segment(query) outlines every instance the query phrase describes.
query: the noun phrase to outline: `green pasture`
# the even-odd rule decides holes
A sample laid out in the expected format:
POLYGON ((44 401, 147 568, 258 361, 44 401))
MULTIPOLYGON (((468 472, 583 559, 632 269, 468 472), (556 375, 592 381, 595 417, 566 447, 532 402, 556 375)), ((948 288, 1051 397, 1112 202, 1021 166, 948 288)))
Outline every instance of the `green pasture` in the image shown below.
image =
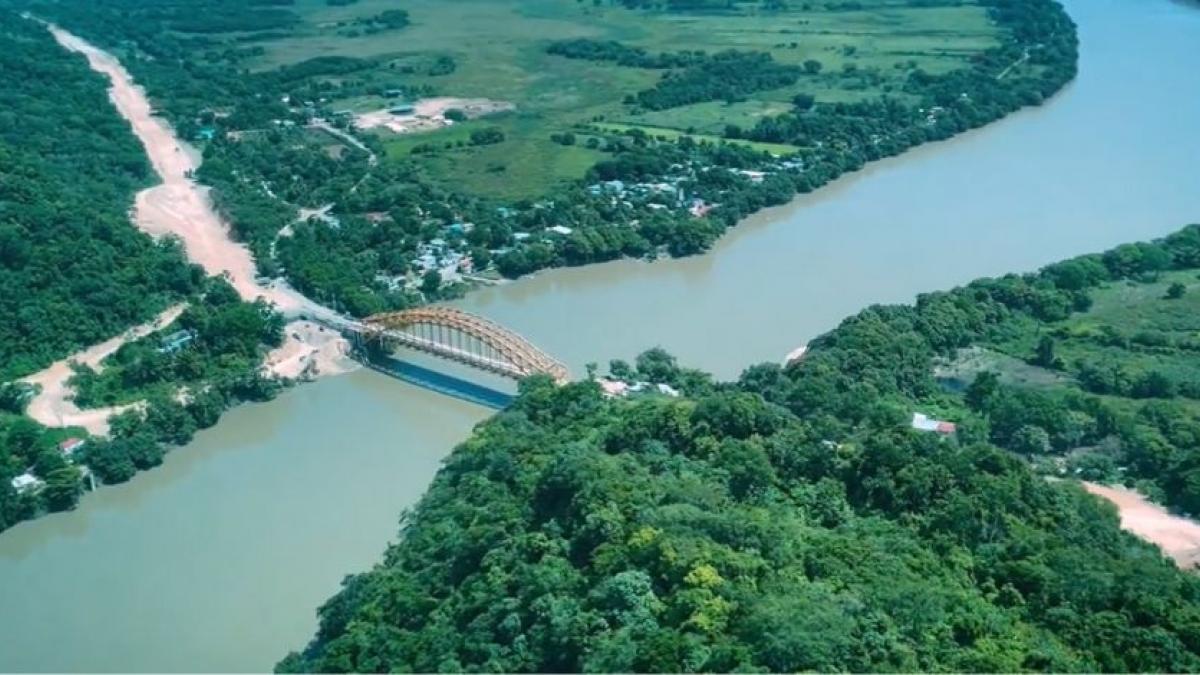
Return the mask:
POLYGON ((794 153, 799 149, 795 146, 785 144, 726 139, 716 135, 689 133, 673 128, 642 125, 611 123, 599 123, 592 126, 596 129, 613 133, 623 133, 636 129, 640 130, 652 137, 673 141, 682 136, 690 136, 697 141, 707 141, 713 143, 727 143, 744 146, 778 155, 785 155, 794 153))
MULTIPOLYGON (((1000 35, 979 5, 947 1, 939 6, 911 7, 895 0, 862 0, 862 10, 831 11, 822 3, 791 2, 787 10, 770 12, 748 2, 736 14, 708 15, 631 11, 612 4, 553 0, 365 0, 343 7, 330 7, 322 0, 298 0, 292 9, 303 19, 288 37, 254 42, 266 52, 249 66, 262 70, 332 55, 372 59, 372 69, 351 75, 366 81, 429 86, 439 95, 512 101, 517 113, 425 134, 401 136, 381 131, 390 159, 416 158, 434 179, 489 196, 529 196, 543 193, 554 183, 580 176, 601 154, 580 147, 554 144, 549 135, 603 122, 612 131, 634 124, 652 135, 673 137, 684 131, 700 137, 719 137, 728 124, 751 128, 760 117, 787 112, 796 93, 811 93, 820 102, 850 102, 897 94, 904 79, 914 67, 940 73, 961 67, 971 55, 995 45, 1000 35), (641 111, 622 103, 627 95, 653 86, 663 72, 565 58, 544 53, 550 41, 581 37, 616 40, 652 51, 743 49, 769 52, 780 62, 801 64, 812 58, 824 64, 820 74, 803 76, 795 86, 760 93, 751 99, 734 103, 708 102, 659 111, 641 111), (410 151, 419 144, 460 143, 481 123, 502 126, 507 140, 488 148, 460 148, 415 156, 410 151), (347 37, 354 21, 395 7, 408 10, 412 23, 403 29, 347 37), (396 74, 397 66, 439 54, 454 58, 456 70, 448 75, 396 74), (842 72, 849 63, 858 72, 842 72)), ((367 96, 331 102, 334 108, 363 112, 389 104, 383 97, 367 96)), ((791 147, 756 144, 777 155, 792 151, 791 147)))
MULTIPOLYGON (((1069 364, 1082 360, 1097 362, 1122 362, 1132 375, 1155 369, 1173 373, 1190 380, 1200 380, 1200 353, 1166 346, 1186 340, 1200 340, 1200 281, 1197 270, 1164 273, 1154 282, 1118 282, 1094 292, 1092 308, 1053 325, 1041 333, 1055 339, 1057 357, 1069 364), (1187 289, 1183 297, 1171 300, 1165 296, 1172 283, 1182 283, 1187 289), (1105 334, 1120 327, 1119 334, 1130 344, 1105 344, 1105 334), (1139 344, 1148 336, 1164 341, 1164 345, 1139 344)), ((1020 340, 1001 343, 999 347, 1009 354, 1023 358, 1032 355, 1040 335, 1025 330, 1020 340)))

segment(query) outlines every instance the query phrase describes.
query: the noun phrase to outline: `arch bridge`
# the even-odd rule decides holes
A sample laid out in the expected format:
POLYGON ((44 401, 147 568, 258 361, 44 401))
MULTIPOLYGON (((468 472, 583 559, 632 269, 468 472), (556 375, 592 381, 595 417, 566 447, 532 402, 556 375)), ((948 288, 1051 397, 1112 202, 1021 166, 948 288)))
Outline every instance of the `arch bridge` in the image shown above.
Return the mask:
POLYGON ((361 321, 363 338, 388 346, 400 346, 443 358, 508 378, 518 379, 537 374, 549 375, 560 384, 569 380, 569 373, 566 367, 518 334, 494 322, 461 310, 443 307, 426 307, 416 309, 372 315, 361 321))

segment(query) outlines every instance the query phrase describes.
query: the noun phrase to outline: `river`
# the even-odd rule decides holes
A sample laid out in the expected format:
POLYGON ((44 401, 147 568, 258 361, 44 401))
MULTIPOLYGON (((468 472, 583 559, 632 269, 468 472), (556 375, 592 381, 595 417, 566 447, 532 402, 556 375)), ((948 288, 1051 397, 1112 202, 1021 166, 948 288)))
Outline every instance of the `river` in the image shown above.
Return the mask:
MULTIPOLYGON (((518 283, 479 291, 458 304, 516 329, 581 373, 585 362, 630 356, 659 344, 690 364, 732 378, 747 364, 782 356, 867 304, 912 300, 917 292, 943 288, 983 275, 1030 269, 1067 256, 1168 233, 1200 218, 1194 166, 1200 155, 1200 82, 1192 66, 1200 19, 1196 6, 1168 0, 1068 0, 1082 37, 1081 76, 1044 107, 1022 112, 981 130, 880 163, 738 227, 706 256, 651 264, 629 261, 545 273, 518 283)), ((250 671, 267 669, 288 650, 301 647, 315 630, 315 608, 336 590, 342 575, 371 566, 396 534, 397 514, 419 498, 445 455, 488 411, 415 388, 371 372, 362 371, 293 389, 271 403, 241 407, 170 455, 163 467, 87 497, 78 510, 19 525, 0 536, 0 671, 250 671)))

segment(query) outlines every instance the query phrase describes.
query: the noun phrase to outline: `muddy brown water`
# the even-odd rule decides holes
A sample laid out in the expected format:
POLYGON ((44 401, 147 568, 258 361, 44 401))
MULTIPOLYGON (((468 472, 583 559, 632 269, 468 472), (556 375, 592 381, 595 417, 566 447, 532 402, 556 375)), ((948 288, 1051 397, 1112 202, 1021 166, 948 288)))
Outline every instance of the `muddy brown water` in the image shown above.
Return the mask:
MULTIPOLYGON (((781 359, 789 351, 871 303, 911 301, 918 292, 943 288, 984 275, 1031 269, 1063 257, 1167 233, 1200 218, 1194 163, 1200 155, 1200 82, 1193 65, 1200 20, 1196 6, 1165 0, 1069 0, 1067 7, 1081 27, 1081 76, 1050 103, 946 143, 931 145, 878 164, 792 204, 754 217, 701 257, 650 264, 631 261, 546 273, 515 284, 482 290, 459 304, 517 329, 582 374, 586 362, 632 355, 659 344, 688 363, 730 378, 752 362, 781 359)), ((335 591, 343 575, 372 566, 397 532, 397 514, 420 498, 443 458, 489 411, 362 371, 297 388, 268 404, 243 406, 169 456, 165 466, 87 497, 78 510, 26 523, 0 535, 0 671, 252 671, 269 669, 289 649, 300 648, 316 629, 315 608, 335 591)))

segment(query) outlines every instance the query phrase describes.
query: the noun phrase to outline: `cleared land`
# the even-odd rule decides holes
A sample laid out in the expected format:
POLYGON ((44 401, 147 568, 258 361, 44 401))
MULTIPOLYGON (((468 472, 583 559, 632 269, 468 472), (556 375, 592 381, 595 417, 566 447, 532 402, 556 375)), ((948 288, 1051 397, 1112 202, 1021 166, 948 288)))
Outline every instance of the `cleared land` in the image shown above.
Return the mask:
POLYGON ((226 276, 245 300, 264 298, 289 315, 304 312, 314 315, 328 312, 293 290, 276 285, 266 286, 259 283, 254 262, 246 247, 232 240, 228 226, 214 210, 205 188, 198 185, 191 177, 200 162, 194 151, 178 139, 168 124, 156 116, 143 90, 115 58, 85 41, 57 27, 51 26, 50 31, 64 48, 83 54, 92 69, 108 77, 111 83, 110 97, 118 112, 129 121, 135 134, 142 142, 153 166, 164 182, 137 194, 134 218, 136 226, 154 236, 174 236, 181 240, 190 259, 204 268, 210 274, 226 276))
POLYGON ((80 427, 86 429, 89 434, 102 436, 108 433, 108 418, 137 405, 137 403, 84 410, 79 408, 73 400, 75 392, 68 382, 74 374, 73 364, 83 365, 98 371, 103 368, 103 361, 116 352, 122 345, 161 329, 175 321, 186 308, 183 304, 164 310, 154 321, 133 328, 123 334, 79 352, 21 380, 36 387, 38 391, 29 402, 26 412, 33 419, 46 427, 80 427))
POLYGON ((1151 502, 1137 492, 1125 488, 1106 486, 1085 482, 1084 487, 1091 493, 1104 498, 1116 506, 1120 515, 1122 528, 1145 540, 1157 545, 1183 569, 1193 569, 1200 561, 1200 523, 1186 518, 1170 514, 1166 509, 1151 502))
MULTIPOLYGON (((426 151, 421 159, 426 175, 439 184, 482 195, 509 199, 544 195, 556 184, 580 178, 602 155, 588 148, 551 143, 549 135, 571 131, 581 136, 599 122, 609 130, 639 128, 655 136, 720 137, 726 125, 751 126, 760 118, 789 110, 797 93, 813 94, 818 102, 860 101, 888 94, 902 99, 901 84, 914 68, 937 74, 963 67, 971 56, 997 44, 999 32, 979 5, 949 2, 914 8, 896 0, 863 0, 854 11, 821 3, 792 3, 782 11, 751 10, 732 14, 648 14, 590 2, 465 0, 456 2, 417 0, 404 3, 412 24, 402 29, 355 35, 354 22, 396 7, 392 0, 364 0, 345 7, 330 7, 322 0, 298 0, 294 8, 301 21, 285 35, 252 41, 263 52, 247 64, 256 71, 292 65, 317 57, 340 56, 372 60, 372 66, 348 76, 356 80, 386 82, 390 74, 402 71, 405 87, 427 87, 432 95, 513 102, 516 112, 413 135, 379 131, 390 158, 406 157, 419 145, 426 151), (627 94, 654 86, 663 71, 566 58, 545 53, 550 42, 572 38, 613 40, 651 52, 749 50, 769 53, 779 63, 799 65, 814 59, 823 65, 820 73, 803 76, 795 85, 758 93, 744 101, 699 103, 660 111, 633 111, 622 102, 627 94), (484 125, 500 128, 506 140, 483 149, 464 143, 472 130, 484 125), (453 61, 452 72, 424 71, 425 65, 439 58, 453 61)), ((329 101, 330 108, 360 112, 385 109, 397 100, 379 95, 329 101)), ((763 148, 780 154, 790 147, 763 148)))

